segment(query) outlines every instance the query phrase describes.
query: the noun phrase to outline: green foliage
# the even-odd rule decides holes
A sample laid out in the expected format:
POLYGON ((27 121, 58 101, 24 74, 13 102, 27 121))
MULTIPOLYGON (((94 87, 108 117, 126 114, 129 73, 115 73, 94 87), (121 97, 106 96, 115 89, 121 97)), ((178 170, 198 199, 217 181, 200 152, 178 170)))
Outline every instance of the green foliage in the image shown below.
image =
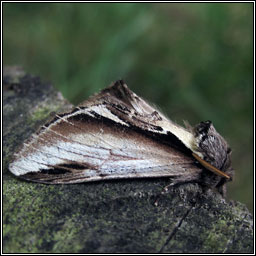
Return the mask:
POLYGON ((193 125, 202 120, 212 120, 218 130, 227 138, 233 150, 233 165, 236 170, 236 176, 230 187, 229 197, 246 203, 252 210, 253 140, 253 3, 100 3, 3 3, 3 43, 4 65, 21 65, 28 72, 37 74, 49 80, 73 103, 78 103, 112 82, 121 78, 125 79, 130 87, 140 95, 156 103, 174 120, 180 123, 187 119, 193 125))

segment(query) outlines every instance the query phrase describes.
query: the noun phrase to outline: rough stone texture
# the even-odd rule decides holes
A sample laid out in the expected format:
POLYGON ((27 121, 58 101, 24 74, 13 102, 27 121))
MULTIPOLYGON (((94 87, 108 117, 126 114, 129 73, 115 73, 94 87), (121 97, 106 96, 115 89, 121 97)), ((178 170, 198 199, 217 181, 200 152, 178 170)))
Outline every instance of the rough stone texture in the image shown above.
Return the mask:
POLYGON ((52 111, 60 111, 71 106, 52 88, 51 84, 41 82, 39 78, 25 74, 22 70, 16 67, 4 68, 3 91, 3 238, 3 253, 160 253, 253 253, 253 229, 252 216, 243 204, 236 202, 228 202, 216 192, 211 190, 205 191, 197 184, 186 184, 169 188, 168 193, 162 193, 163 187, 170 183, 168 179, 119 180, 68 185, 49 185, 27 182, 16 178, 7 170, 13 154, 25 140, 43 123, 48 119, 52 111))

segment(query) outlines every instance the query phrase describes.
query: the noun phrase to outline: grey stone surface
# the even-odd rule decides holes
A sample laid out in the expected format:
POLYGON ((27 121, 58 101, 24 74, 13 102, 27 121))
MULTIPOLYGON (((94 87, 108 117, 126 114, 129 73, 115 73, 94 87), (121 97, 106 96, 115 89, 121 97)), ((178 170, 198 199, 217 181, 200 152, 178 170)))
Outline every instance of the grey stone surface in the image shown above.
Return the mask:
POLYGON ((160 253, 253 253, 253 220, 251 215, 244 205, 238 202, 229 202, 224 199, 216 191, 210 190, 205 191, 197 184, 190 183, 169 188, 168 193, 162 193, 163 187, 170 183, 168 179, 158 179, 118 180, 67 185, 48 185, 28 182, 17 178, 8 171, 8 165, 13 155, 27 138, 55 112, 63 111, 71 106, 49 83, 42 82, 39 78, 27 74, 17 67, 9 67, 4 69, 3 89, 3 253, 160 253))

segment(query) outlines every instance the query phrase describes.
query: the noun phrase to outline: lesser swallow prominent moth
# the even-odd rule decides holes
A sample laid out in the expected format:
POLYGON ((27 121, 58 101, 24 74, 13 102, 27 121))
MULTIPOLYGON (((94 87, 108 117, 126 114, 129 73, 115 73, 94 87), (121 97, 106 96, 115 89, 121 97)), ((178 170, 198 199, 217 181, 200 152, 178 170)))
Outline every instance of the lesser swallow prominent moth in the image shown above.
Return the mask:
POLYGON ((170 177, 174 184, 193 181, 200 182, 212 187, 222 188, 224 183, 232 178, 233 172, 230 159, 231 151, 226 141, 215 129, 210 121, 202 122, 194 127, 187 125, 185 128, 175 123, 130 90, 123 81, 119 80, 70 111, 66 113, 57 114, 54 118, 47 123, 23 145, 22 149, 15 155, 14 160, 9 167, 10 171, 15 175, 31 181, 54 184, 67 183, 76 183, 100 180, 129 178, 152 177, 170 177))

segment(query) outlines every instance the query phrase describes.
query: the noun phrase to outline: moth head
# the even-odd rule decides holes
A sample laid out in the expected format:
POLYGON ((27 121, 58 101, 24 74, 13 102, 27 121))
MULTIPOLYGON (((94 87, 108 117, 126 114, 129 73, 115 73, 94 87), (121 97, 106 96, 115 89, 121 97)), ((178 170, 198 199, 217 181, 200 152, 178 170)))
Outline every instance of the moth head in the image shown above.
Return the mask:
POLYGON ((209 163, 220 170, 227 173, 232 177, 233 173, 233 170, 231 166, 231 149, 226 141, 216 130, 213 125, 211 121, 206 121, 198 124, 194 129, 194 135, 196 139, 196 142, 198 150, 203 156, 205 161, 209 163))

